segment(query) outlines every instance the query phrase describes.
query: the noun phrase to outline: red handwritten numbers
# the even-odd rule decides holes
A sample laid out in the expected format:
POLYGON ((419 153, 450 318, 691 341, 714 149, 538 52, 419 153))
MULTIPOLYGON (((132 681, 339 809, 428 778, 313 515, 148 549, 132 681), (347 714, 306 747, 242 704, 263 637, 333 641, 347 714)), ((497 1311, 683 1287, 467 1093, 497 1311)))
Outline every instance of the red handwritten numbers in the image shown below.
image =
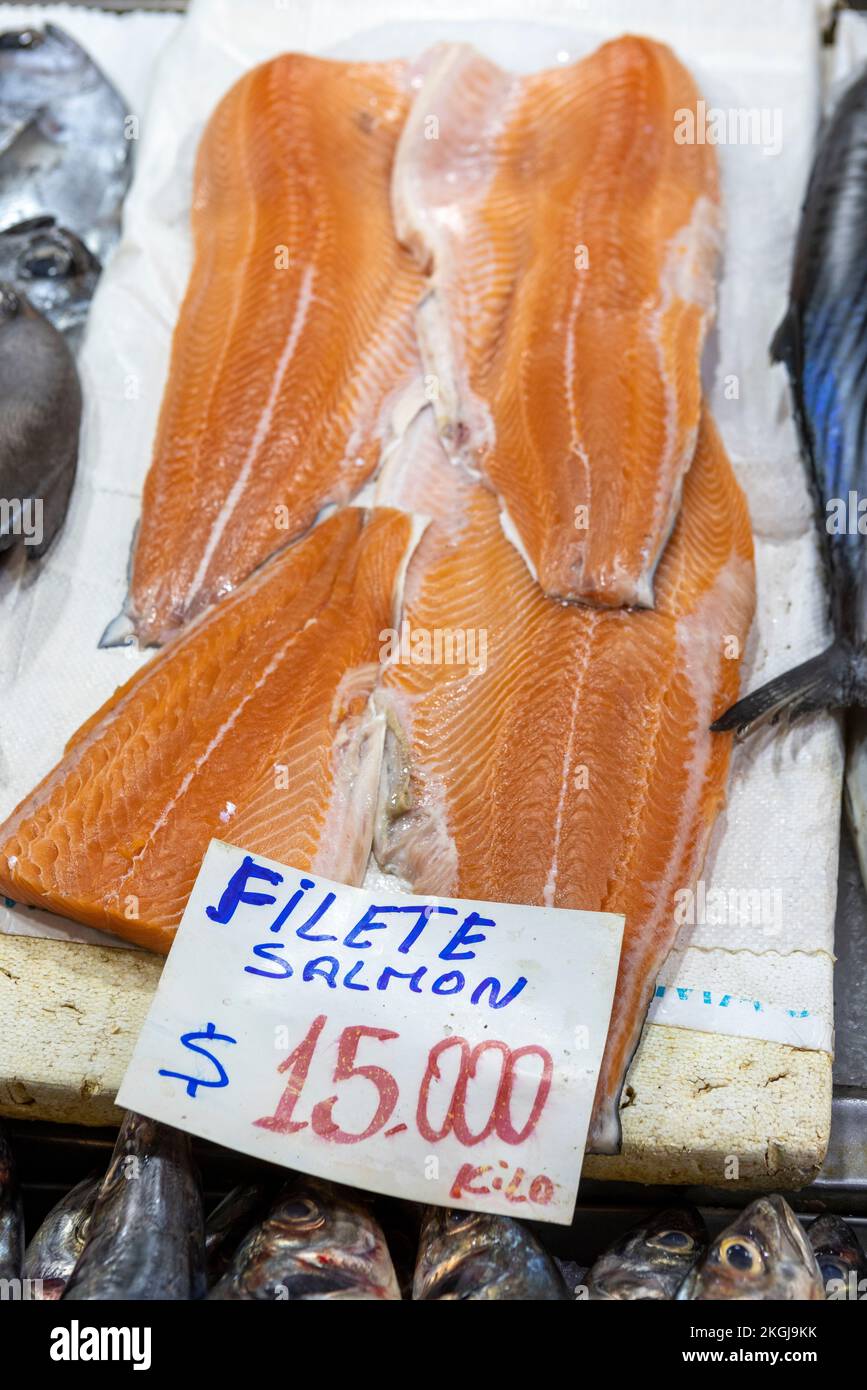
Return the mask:
POLYGON ((553 1070, 553 1059, 545 1049, 532 1045, 513 1051, 500 1041, 485 1041, 474 1048, 462 1037, 450 1037, 432 1047, 420 1091, 416 1119, 419 1133, 431 1143, 436 1143, 452 1131, 463 1145, 472 1146, 486 1140, 493 1132, 505 1143, 522 1144, 534 1130, 550 1093, 553 1070), (476 1075, 479 1062, 485 1051, 500 1051, 502 1059, 500 1081, 488 1122, 479 1134, 471 1134, 466 1119, 468 1082, 476 1075), (527 1055, 538 1055, 542 1061, 543 1069, 532 1111, 523 1129, 518 1133, 512 1125, 510 1110, 517 1061, 527 1055), (460 1070, 442 1128, 435 1132, 429 1121, 427 1112, 431 1082, 441 1078, 439 1058, 449 1047, 461 1048, 460 1070))
MULTIPOLYGON (((545 1048, 533 1044, 511 1050, 503 1041, 487 1040, 473 1047, 465 1038, 455 1036, 441 1040, 430 1049, 415 1108, 417 1133, 427 1142, 435 1145, 451 1134, 462 1146, 473 1147, 494 1136, 503 1144, 521 1145, 534 1133, 551 1092, 554 1060, 545 1048), (477 1133, 470 1129, 467 1117, 470 1085, 477 1079, 480 1062, 487 1053, 499 1053, 500 1069, 488 1120, 477 1133), (542 1066, 529 1116, 521 1128, 516 1129, 511 1111, 521 1061, 534 1056, 542 1066), (429 1116, 432 1088, 442 1081, 441 1059, 451 1049, 460 1049, 459 1068, 442 1124, 436 1129, 429 1116)), ((355 1144, 374 1136, 388 1123, 399 1101, 399 1087, 394 1075, 381 1066, 357 1063, 358 1049, 365 1043, 386 1044, 400 1037, 396 1031, 359 1025, 344 1028, 339 1035, 332 1079, 334 1086, 361 1076, 371 1085, 377 1101, 367 1125, 358 1133, 347 1132, 335 1121, 333 1112, 340 1096, 336 1093, 314 1103, 308 1120, 295 1117, 316 1048, 327 1025, 326 1014, 315 1017, 305 1037, 277 1069, 289 1077, 274 1114, 254 1121, 257 1126, 290 1136, 309 1126, 320 1139, 339 1144, 355 1144)), ((505 1188, 501 1174, 487 1179, 489 1186, 480 1185, 486 1174, 496 1171, 491 1163, 477 1167, 465 1162, 459 1170, 449 1195, 483 1195, 492 1189, 501 1193, 511 1202, 547 1205, 555 1194, 551 1180, 542 1174, 532 1179, 524 1195, 525 1169, 516 1166, 505 1188)), ((387 1133, 396 1133, 406 1127, 401 1124, 387 1133)), ((500 1168, 508 1170, 511 1166, 501 1159, 500 1168)), ((489 1079, 476 1083, 491 1086, 489 1079)))

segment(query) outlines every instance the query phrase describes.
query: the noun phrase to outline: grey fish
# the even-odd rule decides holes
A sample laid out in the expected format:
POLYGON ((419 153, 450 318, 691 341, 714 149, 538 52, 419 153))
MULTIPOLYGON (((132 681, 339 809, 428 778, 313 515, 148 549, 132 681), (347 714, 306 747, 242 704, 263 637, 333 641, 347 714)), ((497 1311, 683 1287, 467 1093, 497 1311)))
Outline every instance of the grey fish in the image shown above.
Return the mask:
POLYGON ((247 1183, 236 1186, 214 1207, 207 1218, 205 1226, 205 1249, 208 1284, 212 1285, 224 1274, 240 1241, 265 1213, 267 1205, 267 1186, 263 1183, 247 1183))
POLYGON ((118 238, 120 210, 131 175, 131 142, 127 137, 128 110, 121 96, 81 46, 61 28, 48 23, 43 27, 0 33, 0 226, 11 226, 34 217, 49 214, 79 235, 102 263, 118 238))
POLYGON ((711 1301, 791 1301, 820 1300, 824 1298, 822 1279, 812 1250, 793 1211, 781 1196, 773 1195, 755 1200, 711 1244, 704 1258, 689 1274, 676 1295, 678 1300, 711 1301))
POLYGON ((62 1296, 65 1300, 185 1300, 201 1297, 204 1292, 204 1228, 201 1191, 192 1160, 189 1136, 132 1112, 126 1112, 107 1173, 101 1185, 91 1217, 87 1240, 62 1296))
POLYGON ((226 1274, 208 1294, 208 1299, 225 1301, 256 1300, 260 1301, 397 1300, 401 1299, 393 1264, 381 1230, 368 1208, 346 1191, 325 1181, 299 1176, 286 1184, 271 1208, 265 1221, 247 1236, 238 1249, 226 1274))
POLYGON ((16 1280, 20 1278, 24 1236, 23 1211, 15 1161, 5 1133, 0 1128, 0 1280, 16 1280))
POLYGON ((789 375, 802 451, 806 460, 818 518, 828 584, 833 642, 823 653, 782 674, 737 702, 712 725, 713 730, 746 732, 758 726, 822 710, 867 705, 867 553, 861 525, 867 526, 867 513, 853 515, 850 494, 867 499, 867 71, 844 94, 820 139, 807 191, 796 246, 788 309, 772 343, 772 359, 785 363, 789 375))
POLYGON ((513 1300, 536 1301, 569 1299, 569 1293, 556 1264, 526 1227, 509 1217, 430 1207, 423 1219, 413 1287, 413 1299, 418 1300, 513 1300))
POLYGON ((854 1230, 841 1218, 829 1214, 818 1218, 810 1227, 808 1234, 811 1247, 814 1251, 824 1285, 826 1298, 834 1300, 859 1299, 867 1297, 867 1258, 854 1230))
POLYGON ((86 1240, 90 1219, 101 1182, 101 1176, 97 1174, 84 1178, 52 1208, 27 1246, 23 1262, 23 1277, 36 1286, 35 1298, 45 1301, 60 1299, 86 1240))
POLYGON ((36 559, 45 553, 64 520, 73 485, 77 464, 82 398, 74 357, 60 333, 11 287, 0 281, 0 552, 21 541, 29 558, 36 559))
POLYGON ((705 1251, 708 1238, 706 1226, 700 1214, 693 1206, 668 1209, 629 1230, 598 1258, 588 1273, 587 1280, 590 1300, 672 1300, 687 1275, 705 1251))
POLYGON ((59 331, 72 334, 84 325, 101 268, 99 261, 76 235, 58 224, 51 215, 31 219, 0 231, 0 279, 21 295, 59 331))

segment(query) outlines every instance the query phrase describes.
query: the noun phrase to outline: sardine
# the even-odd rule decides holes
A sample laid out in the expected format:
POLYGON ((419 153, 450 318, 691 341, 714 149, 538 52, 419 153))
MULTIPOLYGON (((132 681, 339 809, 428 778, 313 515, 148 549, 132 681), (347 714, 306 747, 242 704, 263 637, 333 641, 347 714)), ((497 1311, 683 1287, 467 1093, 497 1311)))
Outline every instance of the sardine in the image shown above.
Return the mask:
POLYGON ((0 552, 22 542, 29 559, 39 558, 48 549, 66 514, 76 472, 82 399, 78 373, 70 348, 55 328, 10 286, 0 280, 0 552))
POLYGON ((831 1300, 862 1299, 867 1295, 867 1258, 855 1232, 845 1221, 834 1215, 829 1214, 818 1218, 811 1226, 808 1233, 810 1245, 814 1251, 824 1285, 826 1298, 831 1300))
POLYGON ((70 35, 51 23, 43 27, 0 33, 0 227, 8 227, 41 215, 51 215, 78 235, 102 263, 118 238, 121 205, 130 180, 132 143, 127 104, 90 57, 70 35))
POLYGON ((102 1179, 97 1173, 84 1178, 52 1208, 27 1246, 24 1256, 22 1273, 25 1280, 31 1281, 33 1296, 38 1300, 48 1301, 60 1299, 86 1241, 91 1216, 102 1179))
POLYGON ((299 1176, 285 1185, 264 1222, 244 1239, 225 1275, 208 1295, 208 1299, 234 1301, 400 1300, 400 1294, 391 1258, 382 1231, 366 1206, 345 1190, 324 1181, 299 1176))
POLYGON ((264 1215, 267 1208, 267 1185, 258 1181, 235 1186, 213 1209, 208 1216, 205 1225, 205 1249, 208 1285, 212 1286, 225 1272, 241 1240, 264 1215))
POLYGON ((867 495, 867 292, 863 276, 867 253, 867 71, 845 92, 820 140, 808 186, 796 247, 788 310, 772 342, 772 359, 787 366, 802 450, 807 463, 818 518, 828 582, 833 642, 823 653, 778 676, 736 703, 712 725, 713 730, 745 733, 758 726, 822 710, 867 704, 867 565, 864 558, 867 515, 860 510, 867 495))
POLYGON ((20 1279, 24 1236, 23 1210, 14 1156, 4 1132, 0 1128, 0 1280, 15 1280, 20 1279))
POLYGON ((629 1230, 598 1258, 588 1273, 587 1281, 590 1300, 671 1300, 692 1268, 702 1255, 707 1245, 708 1233, 701 1215, 693 1206, 668 1209, 629 1230))
POLYGON ((512 1300, 535 1301, 569 1299, 569 1293, 554 1261, 525 1226, 509 1217, 430 1207, 423 1220, 413 1288, 414 1300, 512 1300))
POLYGON ((204 1293, 204 1226, 200 1185, 192 1160, 189 1135, 128 1111, 122 1123, 110 1165, 96 1198, 86 1243, 62 1296, 72 1300, 136 1300, 195 1299, 204 1293))
POLYGON ((101 268, 99 261, 75 234, 57 223, 52 216, 40 216, 0 231, 0 281, 6 282, 21 296, 26 296, 33 307, 57 329, 76 341, 77 331, 84 325, 101 268))
POLYGON ((677 1300, 710 1301, 732 1300, 747 1301, 771 1301, 820 1300, 824 1298, 823 1282, 813 1252, 794 1213, 782 1196, 772 1195, 755 1200, 711 1244, 703 1260, 693 1268, 677 1292, 677 1300))

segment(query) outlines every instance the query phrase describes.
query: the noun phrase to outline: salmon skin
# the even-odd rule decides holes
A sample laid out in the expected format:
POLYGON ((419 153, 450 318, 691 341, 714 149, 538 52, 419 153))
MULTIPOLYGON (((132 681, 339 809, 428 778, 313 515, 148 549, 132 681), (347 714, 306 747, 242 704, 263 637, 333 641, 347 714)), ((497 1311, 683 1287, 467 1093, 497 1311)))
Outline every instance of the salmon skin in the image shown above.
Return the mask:
POLYGON ((233 841, 249 850, 345 882, 360 882, 369 855, 383 738, 383 720, 371 710, 369 698, 379 673, 380 632, 393 624, 406 560, 418 532, 413 517, 393 511, 344 508, 298 544, 287 549, 155 657, 73 736, 61 761, 0 828, 0 890, 9 897, 109 931, 156 951, 167 952, 211 837, 233 841))
POLYGON ((306 531, 326 507, 348 503, 375 468, 392 435, 391 404, 416 368, 413 315, 421 278, 394 236, 389 208, 389 183, 394 150, 408 105, 402 64, 347 64, 289 53, 250 71, 228 92, 208 123, 198 154, 193 197, 194 265, 174 335, 169 371, 131 566, 131 584, 125 612, 107 628, 102 645, 159 645, 192 617, 231 591, 274 551, 306 531))
POLYGON ((428 292, 419 307, 419 336, 441 432, 450 454, 484 479, 500 498, 504 525, 547 594, 596 606, 653 605, 653 574, 678 513, 683 478, 693 458, 701 411, 700 356, 714 304, 714 274, 720 239, 717 169, 711 146, 676 142, 676 113, 696 106, 699 92, 669 48, 642 38, 623 37, 573 65, 522 77, 505 72, 466 45, 444 45, 421 59, 418 91, 399 142, 392 184, 395 229, 427 274, 428 292))
POLYGON ((374 851, 380 866, 413 892, 624 914, 625 930, 609 1033, 599 1078, 590 1138, 592 1152, 615 1152, 619 1143, 618 1098, 661 964, 674 942, 676 893, 695 884, 714 820, 724 800, 731 742, 710 735, 709 722, 738 689, 739 661, 754 607, 752 540, 746 507, 710 417, 705 413, 679 519, 658 573, 656 611, 601 610, 547 600, 500 529, 496 499, 446 459, 428 407, 415 421, 404 446, 378 481, 381 500, 404 506, 410 497, 433 519, 410 563, 405 589, 406 649, 387 670, 375 700, 389 723, 374 851), (420 634, 451 633, 450 650, 426 655, 420 634))
POLYGON ((801 446, 813 492, 828 582, 833 642, 824 652, 785 672, 742 698, 715 723, 714 729, 748 734, 752 729, 824 710, 867 705, 867 567, 862 513, 852 503, 867 496, 867 378, 863 367, 867 350, 867 290, 863 281, 867 250, 867 70, 845 92, 820 140, 809 182, 795 250, 788 309, 770 347, 773 360, 784 363, 789 376, 801 446))

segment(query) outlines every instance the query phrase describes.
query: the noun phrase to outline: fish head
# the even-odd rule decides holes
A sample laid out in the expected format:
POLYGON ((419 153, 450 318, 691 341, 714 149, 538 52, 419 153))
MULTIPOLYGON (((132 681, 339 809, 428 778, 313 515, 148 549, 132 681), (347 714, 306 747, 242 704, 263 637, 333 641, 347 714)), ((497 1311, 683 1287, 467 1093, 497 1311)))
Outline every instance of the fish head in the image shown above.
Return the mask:
POLYGON ((264 1224, 265 1244, 272 1249, 280 1248, 291 1257, 285 1268, 291 1271, 286 1280, 290 1297, 373 1298, 390 1296, 394 1282, 394 1273, 384 1240, 366 1205, 342 1189, 314 1179, 306 1179, 299 1184, 287 1184, 264 1224))
POLYGON ((470 1291, 480 1289, 495 1276, 496 1254, 499 1233, 497 1225, 491 1218, 476 1212, 438 1207, 428 1207, 422 1220, 416 1276, 417 1296, 435 1300, 458 1300, 469 1296, 470 1291))
POLYGON ((701 1255, 707 1243, 707 1230, 698 1209, 688 1205, 665 1210, 644 1223, 630 1229, 601 1256, 590 1272, 590 1292, 593 1299, 671 1299, 682 1281, 701 1255))
POLYGON ((704 1259, 687 1278, 678 1297, 700 1301, 737 1300, 746 1301, 823 1299, 824 1291, 816 1261, 795 1214, 781 1195, 772 1195, 755 1200, 711 1244, 704 1259))
POLYGON ((64 330, 83 323, 100 273, 100 263, 80 238, 67 228, 60 226, 52 216, 32 217, 0 231, 0 278, 25 295, 32 305, 59 329, 64 330))
POLYGON ((414 1298, 429 1300, 564 1299, 569 1296, 557 1268, 529 1230, 509 1217, 452 1209, 433 1207, 427 1210, 422 1222, 414 1283, 414 1298))
POLYGON ((833 1215, 825 1215, 815 1221, 809 1229, 809 1242, 814 1252, 827 1295, 835 1288, 846 1290, 851 1286, 853 1273, 857 1287, 867 1275, 867 1261, 856 1233, 845 1221, 833 1215))
POLYGON ((74 94, 91 64, 85 52, 70 35, 56 25, 47 24, 0 32, 0 81, 2 85, 2 101, 11 103, 22 102, 34 110, 60 97, 74 94))

